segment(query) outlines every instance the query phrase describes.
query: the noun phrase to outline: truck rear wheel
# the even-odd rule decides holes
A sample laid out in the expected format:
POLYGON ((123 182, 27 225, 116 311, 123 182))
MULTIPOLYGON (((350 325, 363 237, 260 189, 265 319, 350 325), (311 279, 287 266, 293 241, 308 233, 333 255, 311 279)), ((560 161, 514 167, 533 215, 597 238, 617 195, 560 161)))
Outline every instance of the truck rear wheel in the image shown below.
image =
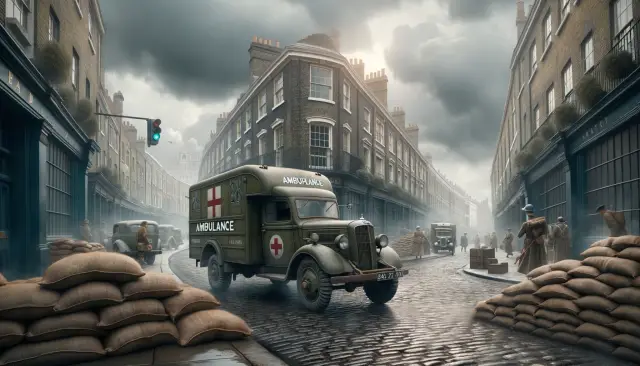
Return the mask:
POLYGON ((156 257, 156 255, 152 253, 145 253, 144 256, 144 260, 147 265, 153 265, 155 261, 156 257))
POLYGON ((373 303, 378 304, 384 304, 391 300, 395 295, 397 291, 398 287, 398 279, 394 280, 375 282, 366 282, 364 285, 364 291, 366 295, 373 303))
POLYGON ((330 280, 329 275, 320 268, 316 261, 310 258, 306 258, 301 261, 297 271, 297 289, 301 301, 306 308, 315 312, 321 313, 327 308, 330 302, 333 289, 330 280))
POLYGON ((219 261, 217 254, 213 254, 209 257, 208 264, 208 279, 210 286, 214 292, 225 292, 229 287, 231 283, 232 275, 233 274, 224 272, 222 264, 219 261))

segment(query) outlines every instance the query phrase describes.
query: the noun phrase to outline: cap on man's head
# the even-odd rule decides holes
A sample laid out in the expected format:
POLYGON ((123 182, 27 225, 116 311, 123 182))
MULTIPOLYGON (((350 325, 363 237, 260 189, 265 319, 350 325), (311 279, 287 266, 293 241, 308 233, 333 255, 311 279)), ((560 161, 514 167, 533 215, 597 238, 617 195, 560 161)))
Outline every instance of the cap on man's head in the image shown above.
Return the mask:
POLYGON ((606 209, 605 205, 601 205, 597 207, 596 212, 597 213, 598 213, 606 209))
POLYGON ((142 226, 147 225, 147 221, 142 221, 141 224, 142 226))
POLYGON ((419 230, 420 228, 420 226, 416 226, 416 230, 419 230))
POLYGON ((507 231, 511 231, 511 228, 507 228, 507 231))
POLYGON ((565 221, 564 217, 560 216, 557 218, 558 223, 559 222, 565 222, 565 221))
POLYGON ((527 213, 533 213, 534 211, 534 206, 531 204, 526 204, 522 209, 522 211, 525 211, 527 213))

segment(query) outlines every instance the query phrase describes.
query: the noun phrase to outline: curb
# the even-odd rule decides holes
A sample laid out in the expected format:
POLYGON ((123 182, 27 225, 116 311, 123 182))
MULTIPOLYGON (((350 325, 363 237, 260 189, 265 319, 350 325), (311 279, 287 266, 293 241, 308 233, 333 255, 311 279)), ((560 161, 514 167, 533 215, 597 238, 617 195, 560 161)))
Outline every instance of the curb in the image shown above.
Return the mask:
POLYGON ((402 259, 401 257, 401 262, 405 263, 409 262, 413 262, 426 261, 439 258, 450 256, 451 255, 445 254, 437 254, 439 255, 422 256, 425 258, 418 258, 418 259, 411 257, 412 258, 402 259))
POLYGON ((492 275, 473 272, 469 270, 464 267, 462 269, 463 272, 468 275, 484 279, 491 280, 499 282, 502 282, 516 284, 520 283, 522 281, 517 280, 509 279, 498 277, 492 275))

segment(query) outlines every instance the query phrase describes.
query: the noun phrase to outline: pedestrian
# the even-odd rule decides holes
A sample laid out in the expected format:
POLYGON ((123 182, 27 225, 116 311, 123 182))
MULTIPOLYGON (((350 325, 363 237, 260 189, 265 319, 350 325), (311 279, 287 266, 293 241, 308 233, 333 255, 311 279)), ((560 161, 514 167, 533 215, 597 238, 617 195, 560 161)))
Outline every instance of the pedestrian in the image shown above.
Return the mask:
POLYGON ((595 211, 601 215, 610 231, 610 237, 617 237, 621 236, 628 235, 626 227, 624 212, 617 212, 606 209, 605 205, 600 205, 595 211))
POLYGON ((508 228, 504 239, 503 240, 504 249, 506 253, 507 259, 509 256, 513 256, 513 244, 514 236, 510 228, 508 228))
POLYGON ((151 250, 151 245, 148 239, 147 234, 147 221, 142 221, 139 228, 137 232, 137 257, 138 261, 142 264, 146 264, 145 259, 145 253, 151 250))
POLYGON ((468 245, 468 240, 467 233, 463 233, 465 234, 461 237, 461 245, 462 251, 466 252, 467 251, 466 249, 468 245))
POLYGON ((498 248, 498 241, 496 232, 492 232, 490 235, 490 242, 491 248, 496 249, 498 248))
POLYGON ((523 274, 527 274, 532 270, 543 265, 547 264, 547 260, 544 242, 545 237, 548 233, 548 227, 544 217, 536 217, 534 213, 534 208, 532 204, 527 204, 522 210, 526 213, 527 219, 522 225, 518 234, 518 238, 524 237, 524 248, 521 254, 516 260, 516 264, 519 264, 518 271, 523 274))
POLYGON ((564 218, 561 216, 557 218, 557 223, 553 226, 549 241, 552 242, 550 246, 554 249, 555 256, 554 260, 557 261, 568 259, 571 257, 571 247, 570 234, 568 226, 564 218))
POLYGON ((481 240, 479 235, 478 232, 474 238, 474 248, 476 249, 480 249, 481 245, 481 240))
POLYGON ((422 258, 423 254, 424 244, 424 239, 426 239, 424 234, 421 230, 420 226, 417 226, 413 237, 413 254, 415 255, 416 259, 421 258, 422 258))
POLYGON ((92 240, 92 235, 89 220, 86 219, 81 223, 80 228, 80 232, 81 240, 88 241, 86 242, 91 242, 92 240))

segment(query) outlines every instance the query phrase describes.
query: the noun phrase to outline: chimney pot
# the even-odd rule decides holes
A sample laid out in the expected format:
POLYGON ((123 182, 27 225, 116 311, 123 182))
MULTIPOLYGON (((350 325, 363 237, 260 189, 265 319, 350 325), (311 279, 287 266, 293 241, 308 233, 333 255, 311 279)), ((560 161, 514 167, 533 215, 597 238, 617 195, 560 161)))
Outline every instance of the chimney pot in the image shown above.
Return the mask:
POLYGON ((257 38, 258 40, 257 36, 253 36, 252 40, 253 42, 257 42, 257 38))
POLYGON ((272 44, 272 40, 268 40, 268 45, 271 46, 272 44))
POLYGON ((381 71, 381 72, 384 77, 385 73, 385 69, 384 67, 381 71))
POLYGON ((280 48, 280 42, 278 41, 276 41, 276 47, 279 48, 280 48))
POLYGON ((263 43, 263 39, 259 37, 258 39, 258 43, 262 44, 263 43))

